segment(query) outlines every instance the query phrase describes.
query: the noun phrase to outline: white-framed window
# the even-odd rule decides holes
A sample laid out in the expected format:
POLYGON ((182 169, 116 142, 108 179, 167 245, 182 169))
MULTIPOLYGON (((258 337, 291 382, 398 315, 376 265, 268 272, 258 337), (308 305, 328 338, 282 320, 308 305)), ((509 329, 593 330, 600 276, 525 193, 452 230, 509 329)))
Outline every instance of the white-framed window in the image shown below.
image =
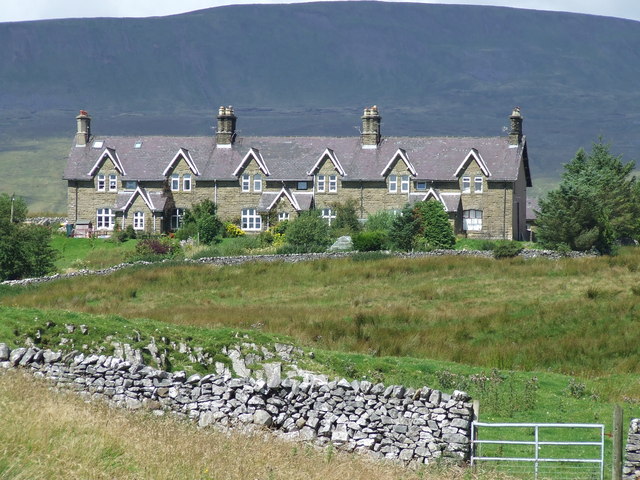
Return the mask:
POLYGON ((329 192, 337 192, 337 176, 335 175, 329 175, 329 192))
POLYGON ((388 176, 389 193, 397 193, 397 176, 392 174, 388 176))
POLYGON ((317 192, 325 192, 326 186, 326 179, 325 175, 318 175, 317 178, 317 192))
POLYGON ((297 190, 307 190, 308 188, 308 182, 306 181, 300 181, 298 182, 297 183, 297 190))
POLYGON ((483 214, 482 210, 474 210, 472 209, 463 211, 463 230, 468 231, 478 231, 482 230, 482 218, 483 214))
POLYGON ((465 176, 465 177, 462 178, 462 193, 470 193, 470 181, 471 183, 470 177, 465 176))
POLYGON ((248 231, 260 231, 262 226, 262 220, 260 216, 255 208, 243 208, 241 218, 241 229, 248 231))
POLYGON ((477 193, 482 193, 483 191, 483 177, 479 176, 476 176, 474 179, 474 191, 477 193))
POLYGON ((180 228, 182 225, 184 214, 185 209, 183 208, 176 208, 172 210, 170 221, 170 225, 172 230, 176 230, 180 228))
POLYGON ((241 186, 242 192, 249 192, 250 190, 250 175, 248 174, 243 174, 241 178, 241 186))
POLYGON ((106 184, 105 179, 105 175, 103 174, 98 174, 96 178, 96 187, 97 191, 105 191, 105 186, 106 184))
POLYGON ((323 208, 321 212, 321 217, 327 221, 328 225, 332 225, 332 221, 336 219, 336 213, 330 208, 323 208))
POLYGON ((135 190, 137 186, 137 182, 135 181, 130 181, 128 180, 124 182, 124 189, 127 190, 135 190))
POLYGON ((423 181, 419 181, 417 182, 415 187, 417 191, 423 191, 427 190, 427 182, 423 181))
POLYGON ((115 174, 109 174, 109 181, 108 185, 109 191, 117 191, 117 175, 115 174))
POLYGON ((180 185, 180 178, 179 174, 172 174, 171 179, 171 183, 170 188, 171 186, 171 191, 179 191, 180 185))
POLYGON ((191 174, 184 174, 183 177, 183 191, 191 191, 192 187, 192 179, 191 174))
POLYGON ((278 221, 280 222, 282 221, 289 220, 290 216, 289 212, 279 212, 278 215, 278 221))
POLYGON ((253 180, 253 188, 254 192, 261 192, 262 190, 262 178, 261 174, 258 173, 254 175, 253 180))
POLYGON ((98 208, 96 215, 96 229, 105 229, 109 230, 113 229, 114 225, 114 218, 111 208, 98 208))
POLYGON ((407 175, 402 175, 401 178, 401 193, 408 193, 409 191, 410 181, 410 177, 407 175))
POLYGON ((133 226, 134 230, 144 230, 144 222, 145 224, 144 212, 140 211, 136 211, 135 213, 134 211, 133 222, 133 226))

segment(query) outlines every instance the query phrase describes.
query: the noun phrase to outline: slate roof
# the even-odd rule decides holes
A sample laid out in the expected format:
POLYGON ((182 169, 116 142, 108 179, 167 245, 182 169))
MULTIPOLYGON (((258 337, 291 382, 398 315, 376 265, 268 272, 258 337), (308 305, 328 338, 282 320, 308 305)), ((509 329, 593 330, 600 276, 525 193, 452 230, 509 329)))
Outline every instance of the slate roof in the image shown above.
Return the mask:
POLYGON ((216 148, 215 137, 180 137, 150 136, 145 137, 96 137, 85 147, 72 147, 64 174, 64 180, 88 180, 92 169, 105 150, 115 151, 126 173, 121 179, 143 181, 164 180, 163 173, 181 149, 187 150, 200 174, 197 178, 201 180, 236 180, 234 173, 251 148, 259 151, 270 173, 268 180, 283 181, 311 180, 309 173, 327 149, 331 150, 346 173, 341 181, 379 181, 384 178, 381 173, 401 148, 417 173, 416 180, 456 181, 455 173, 472 149, 477 149, 491 174, 487 181, 516 181, 519 171, 520 161, 524 159, 527 186, 531 186, 525 140, 518 146, 509 145, 509 137, 384 137, 376 149, 363 149, 359 137, 239 137, 231 148, 216 148), (99 148, 92 147, 97 140, 103 142, 99 148), (134 148, 137 142, 142 142, 141 148, 134 148))

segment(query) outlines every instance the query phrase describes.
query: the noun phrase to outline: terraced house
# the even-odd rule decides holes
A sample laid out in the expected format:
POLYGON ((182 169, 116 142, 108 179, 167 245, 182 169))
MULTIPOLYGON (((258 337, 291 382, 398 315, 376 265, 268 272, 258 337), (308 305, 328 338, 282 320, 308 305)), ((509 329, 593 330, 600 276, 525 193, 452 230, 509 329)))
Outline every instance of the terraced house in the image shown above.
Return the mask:
POLYGON ((360 137, 239 137, 236 132, 237 118, 232 107, 219 107, 216 134, 209 137, 179 137, 157 136, 133 137, 91 135, 91 117, 83 110, 77 117, 77 131, 64 174, 68 184, 68 219, 69 223, 92 222, 94 232, 104 235, 118 226, 159 233, 179 228, 185 209, 206 198, 216 202, 221 219, 237 222, 246 232, 258 232, 279 221, 291 219, 304 210, 319 209, 328 223, 335 219, 335 203, 355 201, 363 221, 372 213, 382 210, 400 211, 406 204, 433 198, 442 203, 457 233, 475 237, 498 239, 524 239, 526 235, 526 188, 531 186, 526 140, 522 132, 522 115, 517 107, 510 116, 511 127, 508 134, 498 137, 386 137, 381 134, 381 117, 376 106, 364 109, 360 137))

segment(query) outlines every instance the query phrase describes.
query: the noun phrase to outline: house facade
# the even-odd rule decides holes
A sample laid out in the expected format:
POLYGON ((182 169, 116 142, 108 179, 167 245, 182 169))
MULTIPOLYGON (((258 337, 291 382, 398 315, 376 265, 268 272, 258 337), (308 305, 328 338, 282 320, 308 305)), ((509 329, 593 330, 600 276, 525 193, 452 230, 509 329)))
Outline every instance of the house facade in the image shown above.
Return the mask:
POLYGON ((383 210, 399 211, 407 204, 433 198, 442 203, 457 234, 480 238, 521 240, 526 238, 526 188, 531 186, 526 140, 522 132, 522 115, 517 107, 510 116, 509 134, 499 137, 386 137, 381 134, 381 117, 376 106, 364 109, 360 137, 240 137, 236 131, 237 118, 232 107, 219 107, 216 134, 209 137, 125 136, 94 136, 91 132, 91 117, 83 110, 77 117, 77 131, 64 174, 68 184, 68 223, 92 221, 95 233, 102 234, 132 225, 134 229, 151 233, 162 233, 179 228, 184 211, 205 198, 216 202, 221 219, 234 222, 247 232, 258 232, 279 221, 290 219, 309 209, 319 209, 328 223, 335 219, 335 203, 354 202, 363 221, 371 214, 383 210))

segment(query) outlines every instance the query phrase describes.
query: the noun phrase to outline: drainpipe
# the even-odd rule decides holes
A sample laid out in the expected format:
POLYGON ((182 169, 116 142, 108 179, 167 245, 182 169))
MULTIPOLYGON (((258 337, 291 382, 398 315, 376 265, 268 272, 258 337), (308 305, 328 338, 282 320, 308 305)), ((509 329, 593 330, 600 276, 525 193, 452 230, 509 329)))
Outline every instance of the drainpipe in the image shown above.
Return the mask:
POLYGON ((504 183, 503 194, 504 199, 503 202, 503 239, 507 240, 506 239, 506 182, 504 183))

